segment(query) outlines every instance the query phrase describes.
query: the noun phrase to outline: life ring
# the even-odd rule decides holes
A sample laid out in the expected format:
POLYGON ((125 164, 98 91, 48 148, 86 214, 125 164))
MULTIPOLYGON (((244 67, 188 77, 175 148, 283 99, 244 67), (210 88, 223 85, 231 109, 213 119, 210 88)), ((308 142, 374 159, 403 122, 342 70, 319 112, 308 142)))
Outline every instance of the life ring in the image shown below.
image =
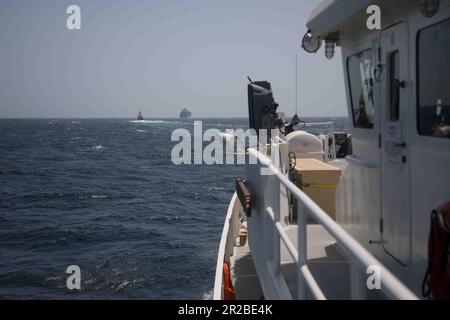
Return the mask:
POLYGON ((233 286, 231 277, 230 266, 229 264, 226 260, 223 265, 223 270, 224 290, 224 300, 236 300, 233 286))

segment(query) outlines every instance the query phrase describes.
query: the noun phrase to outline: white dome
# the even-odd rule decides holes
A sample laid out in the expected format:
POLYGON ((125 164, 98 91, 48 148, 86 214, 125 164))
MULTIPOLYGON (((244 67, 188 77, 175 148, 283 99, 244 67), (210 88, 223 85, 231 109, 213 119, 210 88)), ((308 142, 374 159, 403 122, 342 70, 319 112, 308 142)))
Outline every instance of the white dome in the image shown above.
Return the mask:
POLYGON ((323 148, 321 140, 316 136, 311 134, 304 131, 296 131, 291 133, 286 136, 286 141, 289 142, 289 152, 293 152, 294 154, 313 153, 323 153, 323 148))

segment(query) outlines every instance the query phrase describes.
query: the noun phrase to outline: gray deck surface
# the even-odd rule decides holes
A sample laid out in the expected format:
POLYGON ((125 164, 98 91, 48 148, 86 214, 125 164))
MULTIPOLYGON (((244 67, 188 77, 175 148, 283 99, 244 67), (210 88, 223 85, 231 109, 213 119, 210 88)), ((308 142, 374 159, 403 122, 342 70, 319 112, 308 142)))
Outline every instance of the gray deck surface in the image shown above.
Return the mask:
POLYGON ((235 247, 234 254, 231 258, 232 272, 234 276, 234 287, 237 300, 258 300, 263 297, 263 293, 258 279, 253 261, 248 244, 244 245, 246 246, 240 247, 235 247))
MULTIPOLYGON (((336 300, 345 300, 350 299, 349 284, 349 266, 348 262, 335 243, 335 241, 321 225, 313 224, 309 224, 307 228, 308 238, 308 242, 307 263, 310 270, 327 299, 336 300)), ((263 294, 256 272, 248 245, 241 247, 236 247, 231 262, 234 279, 236 298, 239 300, 258 300, 262 298, 263 294)), ((296 298, 297 277, 296 266, 283 244, 281 245, 281 254, 282 272, 293 297, 296 298)), ((286 228, 286 232, 293 243, 297 243, 297 226, 291 226, 286 228)), ((374 291, 367 291, 367 299, 380 299, 381 297, 374 291)))

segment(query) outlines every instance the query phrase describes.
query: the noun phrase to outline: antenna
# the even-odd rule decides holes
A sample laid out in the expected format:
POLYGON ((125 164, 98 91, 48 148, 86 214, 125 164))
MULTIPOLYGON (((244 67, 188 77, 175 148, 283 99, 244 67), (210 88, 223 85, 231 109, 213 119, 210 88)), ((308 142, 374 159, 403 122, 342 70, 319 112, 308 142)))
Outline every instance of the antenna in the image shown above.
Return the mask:
POLYGON ((298 115, 298 54, 296 54, 295 61, 295 114, 298 115))

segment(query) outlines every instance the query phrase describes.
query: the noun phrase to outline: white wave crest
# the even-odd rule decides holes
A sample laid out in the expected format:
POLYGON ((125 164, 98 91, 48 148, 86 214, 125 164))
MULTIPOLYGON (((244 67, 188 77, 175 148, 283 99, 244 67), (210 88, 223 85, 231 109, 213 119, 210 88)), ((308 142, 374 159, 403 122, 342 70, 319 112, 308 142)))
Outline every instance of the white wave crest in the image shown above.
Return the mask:
POLYGON ((213 291, 212 289, 208 291, 204 293, 203 292, 202 299, 203 300, 212 300, 213 298, 213 291))
POLYGON ((92 147, 89 149, 96 150, 100 150, 107 149, 107 148, 101 145, 97 145, 92 147))

